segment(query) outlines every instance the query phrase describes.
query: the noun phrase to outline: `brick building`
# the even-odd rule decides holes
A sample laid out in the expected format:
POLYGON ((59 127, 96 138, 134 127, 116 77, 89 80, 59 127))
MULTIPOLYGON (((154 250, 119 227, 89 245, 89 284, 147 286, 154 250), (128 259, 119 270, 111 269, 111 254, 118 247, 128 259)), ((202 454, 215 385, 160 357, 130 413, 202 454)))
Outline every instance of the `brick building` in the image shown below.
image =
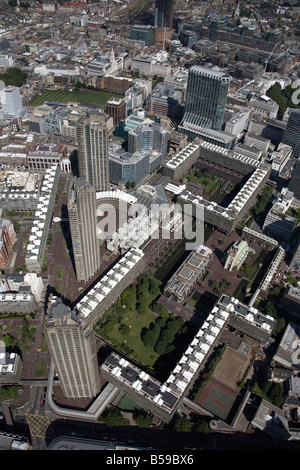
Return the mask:
POLYGON ((9 261, 11 256, 12 251, 12 247, 16 240, 16 233, 13 225, 9 220, 0 218, 0 267, 3 268, 7 267, 9 261))

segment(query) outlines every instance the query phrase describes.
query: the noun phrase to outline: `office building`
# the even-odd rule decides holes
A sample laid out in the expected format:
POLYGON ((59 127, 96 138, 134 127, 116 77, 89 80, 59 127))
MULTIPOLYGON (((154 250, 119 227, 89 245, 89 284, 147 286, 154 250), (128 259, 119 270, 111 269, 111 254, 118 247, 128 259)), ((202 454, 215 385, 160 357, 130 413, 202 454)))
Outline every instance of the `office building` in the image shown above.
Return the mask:
POLYGON ((293 252, 293 256, 289 266, 291 271, 296 275, 298 276, 300 273, 300 241, 298 241, 296 247, 295 251, 293 252))
POLYGON ((296 218, 286 214, 294 199, 294 194, 286 188, 283 188, 282 191, 278 195, 267 215, 264 222, 263 227, 263 231, 268 235, 280 241, 289 241, 294 230, 296 226, 297 222, 296 218))
POLYGON ((88 182, 97 190, 109 190, 109 171, 108 148, 108 140, 111 124, 112 126, 112 118, 105 113, 97 112, 93 114, 89 113, 77 123, 78 158, 79 176, 88 182))
POLYGON ((300 109, 295 109, 291 110, 286 129, 285 129, 282 140, 283 143, 291 146, 293 150, 293 156, 300 159, 300 109))
POLYGON ((197 135, 197 131, 205 128, 220 131, 223 123, 223 119, 227 97, 227 94, 231 78, 229 74, 220 71, 213 68, 204 67, 195 65, 191 67, 188 78, 184 116, 183 120, 179 127, 180 131, 189 134, 190 132, 192 138, 197 135))
POLYGON ((159 51, 155 50, 148 53, 147 54, 143 53, 132 58, 131 65, 131 69, 138 69, 140 73, 149 77, 152 77, 156 75, 161 76, 164 78, 168 77, 172 73, 172 68, 170 62, 168 52, 161 50, 159 51))
POLYGON ((241 108, 240 110, 235 113, 234 114, 226 123, 225 127, 225 131, 231 134, 233 134, 239 137, 247 128, 248 122, 250 118, 250 109, 246 108, 241 108))
POLYGON ((10 385, 19 383, 21 378, 22 370, 22 361, 21 356, 17 354, 12 352, 8 352, 5 345, 2 346, 3 342, 0 346, 0 385, 10 385))
POLYGON ((138 150, 132 154, 128 152, 123 151, 110 153, 109 158, 109 163, 110 181, 114 184, 122 184, 126 185, 127 182, 138 184, 149 174, 150 162, 150 152, 143 150, 138 150))
POLYGON ((106 112, 109 116, 113 118, 113 124, 116 125, 123 119, 125 119, 126 115, 126 104, 125 99, 118 98, 114 97, 111 98, 111 99, 107 101, 106 106, 106 112))
POLYGON ((100 379, 98 366, 96 340, 95 333, 91 325, 85 323, 81 317, 70 310, 67 306, 62 303, 61 299, 51 297, 49 303, 45 328, 46 337, 52 359, 54 363, 55 372, 58 376, 64 394, 66 398, 91 398, 97 395, 100 390, 100 379))
POLYGON ((173 28, 174 8, 174 0, 156 0, 155 2, 154 21, 154 26, 157 27, 164 27, 173 28))
POLYGON ((276 119, 278 114, 279 106, 275 101, 263 94, 260 98, 251 100, 249 103, 249 107, 256 115, 261 117, 264 118, 276 119))
POLYGON ((75 180, 68 200, 68 212, 75 265, 77 280, 86 282, 96 273, 100 266, 100 250, 99 239, 97 235, 96 195, 96 189, 84 180, 80 178, 75 180))
POLYGON ((300 326, 292 322, 289 322, 283 335, 279 345, 273 359, 277 363, 285 367, 295 370, 299 371, 299 361, 298 357, 299 353, 300 333, 300 326))
POLYGON ((168 145, 169 131, 165 129, 162 125, 153 122, 151 123, 144 123, 140 126, 133 129, 128 133, 128 150, 131 154, 139 150, 145 150, 149 151, 154 150, 160 152, 164 161, 166 157, 168 150, 168 145))
POLYGON ((64 160, 68 159, 67 154, 67 149, 65 145, 61 144, 48 143, 44 143, 41 145, 36 145, 33 149, 28 152, 27 157, 28 170, 36 172, 43 172, 54 164, 57 164, 61 166, 64 160))
POLYGON ((37 275, 36 273, 28 273, 24 274, 11 274, 3 275, 0 279, 0 294, 9 292, 14 293, 30 292, 33 296, 36 303, 42 302, 45 296, 46 290, 46 286, 44 285, 42 277, 37 275))
POLYGON ((26 112, 22 105, 22 101, 19 87, 11 86, 6 86, 0 93, 0 100, 2 107, 3 118, 6 120, 12 120, 20 117, 26 112))
POLYGON ((153 27, 154 26, 146 25, 133 25, 129 36, 129 39, 135 41, 135 42, 139 41, 143 42, 145 46, 150 46, 154 44, 155 38, 155 31, 153 27))

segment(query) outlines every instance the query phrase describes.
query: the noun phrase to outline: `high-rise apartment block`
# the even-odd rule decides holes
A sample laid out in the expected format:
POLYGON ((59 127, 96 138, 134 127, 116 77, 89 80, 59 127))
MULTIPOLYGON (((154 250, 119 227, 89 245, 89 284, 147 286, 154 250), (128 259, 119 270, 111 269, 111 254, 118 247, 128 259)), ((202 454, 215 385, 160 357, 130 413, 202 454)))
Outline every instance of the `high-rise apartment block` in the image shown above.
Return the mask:
POLYGON ((108 148, 108 140, 110 129, 112 125, 112 118, 104 113, 96 112, 94 113, 89 113, 80 120, 77 124, 78 158, 79 176, 89 182, 96 190, 100 191, 109 189, 109 171, 108 148))
POLYGON ((298 109, 291 110, 291 111, 286 128, 283 135, 282 140, 283 143, 291 146, 293 150, 293 156, 300 159, 300 110, 298 109))
POLYGON ((91 398, 97 395, 100 389, 100 379, 97 356, 96 337, 92 325, 86 323, 59 299, 50 298, 47 318, 45 327, 46 337, 49 348, 56 372, 59 378, 64 394, 66 398, 91 398))
POLYGON ((179 127, 180 131, 186 133, 191 141, 198 135, 202 128, 205 128, 220 131, 223 123, 223 119, 231 76, 228 74, 212 68, 194 65, 190 68, 188 79, 186 97, 184 118, 179 127))
POLYGON ((100 266, 100 248, 99 239, 97 235, 96 197, 96 189, 83 179, 79 178, 74 180, 72 189, 68 201, 68 210, 70 227, 77 280, 86 282, 96 273, 100 266))
POLYGON ((173 27, 174 9, 174 0, 156 0, 155 4, 154 19, 154 26, 157 27, 166 27, 171 28, 173 27))

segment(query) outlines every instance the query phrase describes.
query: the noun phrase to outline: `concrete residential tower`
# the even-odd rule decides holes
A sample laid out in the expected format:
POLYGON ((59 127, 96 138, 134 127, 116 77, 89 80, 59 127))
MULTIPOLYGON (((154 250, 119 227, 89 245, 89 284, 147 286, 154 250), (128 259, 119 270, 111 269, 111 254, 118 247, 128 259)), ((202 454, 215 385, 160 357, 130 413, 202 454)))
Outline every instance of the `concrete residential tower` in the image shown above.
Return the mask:
POLYGON ((102 191, 109 190, 109 171, 108 148, 108 137, 110 128, 112 125, 112 118, 106 114, 101 112, 97 112, 93 113, 89 113, 78 122, 77 127, 78 155, 79 176, 87 181, 98 191, 102 191))
POLYGON ((96 190, 87 182, 80 178, 73 181, 73 187, 68 200, 68 208, 69 220, 72 242, 76 273, 78 281, 87 281, 96 273, 100 266, 100 244, 97 235, 96 197, 96 190))
POLYGON ((50 299, 50 304, 45 327, 46 337, 52 359, 54 363, 55 371, 58 375, 64 394, 66 398, 91 398, 97 395, 100 389, 100 380, 97 356, 96 340, 95 333, 92 326, 83 322, 81 317, 77 317, 59 298, 55 300, 50 299))

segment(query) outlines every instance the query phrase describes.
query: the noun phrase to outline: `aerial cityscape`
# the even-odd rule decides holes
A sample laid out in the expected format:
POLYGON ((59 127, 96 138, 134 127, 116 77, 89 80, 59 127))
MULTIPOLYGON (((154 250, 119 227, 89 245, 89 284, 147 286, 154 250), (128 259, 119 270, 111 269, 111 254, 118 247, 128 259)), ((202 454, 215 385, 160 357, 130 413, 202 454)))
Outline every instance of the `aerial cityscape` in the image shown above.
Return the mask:
POLYGON ((107 457, 106 464, 140 465, 139 451, 149 451, 148 464, 194 464, 192 456, 201 450, 292 451, 300 449, 300 1, 191 0, 1 0, 0 5, 0 450, 97 450, 107 457))

